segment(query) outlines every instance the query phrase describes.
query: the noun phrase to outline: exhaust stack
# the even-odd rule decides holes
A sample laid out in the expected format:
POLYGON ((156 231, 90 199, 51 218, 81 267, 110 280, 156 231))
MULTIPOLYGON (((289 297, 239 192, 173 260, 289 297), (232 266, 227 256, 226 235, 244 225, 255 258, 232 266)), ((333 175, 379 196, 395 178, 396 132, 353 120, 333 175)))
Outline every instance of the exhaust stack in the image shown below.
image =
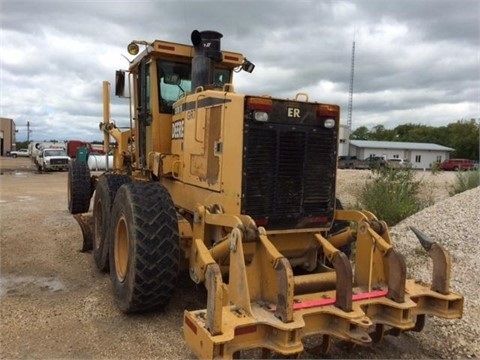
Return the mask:
POLYGON ((202 86, 212 85, 214 81, 214 62, 220 62, 223 60, 223 56, 221 52, 221 38, 224 36, 220 33, 215 31, 202 31, 194 30, 191 35, 191 40, 194 47, 195 53, 192 63, 192 88, 194 91, 197 87, 202 86))

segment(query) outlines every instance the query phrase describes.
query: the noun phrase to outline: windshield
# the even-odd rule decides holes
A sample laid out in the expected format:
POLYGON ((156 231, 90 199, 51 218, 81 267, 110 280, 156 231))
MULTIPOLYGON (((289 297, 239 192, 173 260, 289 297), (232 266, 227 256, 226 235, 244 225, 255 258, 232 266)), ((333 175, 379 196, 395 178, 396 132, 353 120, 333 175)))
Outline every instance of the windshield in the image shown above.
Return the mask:
POLYGON ((159 60, 157 63, 157 70, 159 78, 160 111, 163 113, 171 113, 173 103, 179 99, 184 93, 191 91, 191 64, 170 62, 170 61, 159 60), (171 79, 177 79, 174 83, 171 79))
POLYGON ((44 155, 45 157, 56 156, 66 156, 66 154, 65 150, 59 149, 49 149, 51 150, 46 150, 44 151, 44 155))
MULTIPOLYGON (((163 60, 157 60, 157 70, 159 81, 158 85, 160 112, 172 114, 172 105, 183 95, 192 91, 191 72, 192 67, 190 63, 181 63, 163 60)), ((231 83, 231 70, 229 69, 215 68, 213 78, 214 86, 221 87, 227 83, 231 83)))

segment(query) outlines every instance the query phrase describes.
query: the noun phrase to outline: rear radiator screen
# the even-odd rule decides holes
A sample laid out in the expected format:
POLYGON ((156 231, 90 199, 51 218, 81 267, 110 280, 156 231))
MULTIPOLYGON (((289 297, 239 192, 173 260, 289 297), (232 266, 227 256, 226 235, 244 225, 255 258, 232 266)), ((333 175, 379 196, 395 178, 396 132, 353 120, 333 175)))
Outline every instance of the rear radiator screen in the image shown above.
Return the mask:
POLYGON ((271 125, 250 123, 246 126, 244 139, 245 143, 243 165, 243 186, 242 213, 249 215, 256 219, 269 222, 267 228, 282 228, 322 226, 332 221, 335 198, 335 180, 336 138, 331 130, 315 127, 296 127, 280 124, 271 125))

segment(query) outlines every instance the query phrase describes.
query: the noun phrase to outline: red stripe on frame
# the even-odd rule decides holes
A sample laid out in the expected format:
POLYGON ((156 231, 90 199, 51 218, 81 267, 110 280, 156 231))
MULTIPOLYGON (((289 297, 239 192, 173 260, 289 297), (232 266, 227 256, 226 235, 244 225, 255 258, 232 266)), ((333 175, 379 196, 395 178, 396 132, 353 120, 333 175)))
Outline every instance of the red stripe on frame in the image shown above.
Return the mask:
POLYGON ((185 322, 195 335, 196 333, 197 335, 197 328, 196 326, 189 318, 185 317, 185 322))
MULTIPOLYGON (((328 298, 326 299, 314 300, 297 303, 293 304, 293 309, 296 310, 317 307, 325 306, 334 304, 336 300, 335 298, 328 298)), ((352 296, 352 300, 355 301, 363 300, 372 298, 376 298, 384 296, 388 293, 388 290, 379 290, 375 291, 355 294, 352 296)))

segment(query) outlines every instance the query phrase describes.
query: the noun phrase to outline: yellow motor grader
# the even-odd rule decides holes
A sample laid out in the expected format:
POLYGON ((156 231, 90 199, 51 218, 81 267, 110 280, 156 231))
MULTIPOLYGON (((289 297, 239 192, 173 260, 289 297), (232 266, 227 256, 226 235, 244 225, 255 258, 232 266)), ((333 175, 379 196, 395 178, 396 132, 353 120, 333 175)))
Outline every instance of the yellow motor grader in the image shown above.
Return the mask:
POLYGON ((299 93, 292 100, 235 93, 233 74, 240 71, 251 72, 255 66, 241 54, 221 50, 221 34, 216 31, 194 31, 191 35, 192 45, 160 41, 133 41, 127 49, 135 57, 128 69, 115 72, 115 95, 129 99, 130 127, 122 130, 110 119, 110 83, 103 82, 104 112, 100 129, 104 135, 104 151, 114 153, 113 162, 104 173, 91 175, 86 162, 76 161, 69 168, 68 207, 81 226, 84 238, 83 250, 91 250, 98 269, 110 272, 116 302, 123 313, 165 308, 175 290, 179 271, 188 271, 192 281, 207 287, 206 309, 184 312, 183 330, 187 344, 199 358, 231 358, 248 349, 262 349, 262 357, 270 351, 283 356, 297 356, 304 350, 302 339, 317 335, 326 353, 333 338, 363 345, 380 340, 383 335, 422 330, 427 315, 450 319, 461 318, 464 298, 450 290, 450 258, 448 252, 415 229, 416 234, 434 262, 431 285, 406 278, 405 259, 393 248, 387 225, 368 211, 342 210, 336 197, 337 149, 340 111, 337 105, 309 101, 308 94, 299 93), (88 212, 93 196, 93 212, 88 212))

